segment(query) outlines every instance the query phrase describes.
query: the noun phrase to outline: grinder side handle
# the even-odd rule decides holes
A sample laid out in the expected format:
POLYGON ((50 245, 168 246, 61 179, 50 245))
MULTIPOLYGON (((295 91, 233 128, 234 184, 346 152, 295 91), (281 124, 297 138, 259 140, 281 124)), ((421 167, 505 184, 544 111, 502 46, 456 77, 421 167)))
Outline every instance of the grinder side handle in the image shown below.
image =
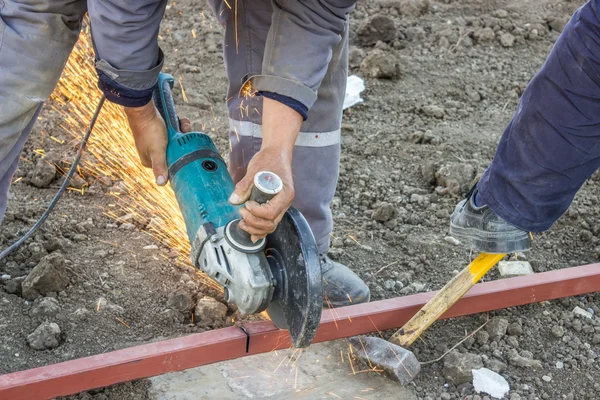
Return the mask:
MULTIPOLYGON (((254 183, 249 200, 262 204, 266 203, 270 200, 283 189, 283 184, 281 178, 277 175, 269 171, 261 171, 256 174, 254 178, 254 183)), ((255 243, 252 242, 250 234, 239 227, 240 220, 235 220, 228 225, 226 230, 228 239, 232 245, 242 251, 255 252, 263 249, 265 242, 264 238, 255 243)))

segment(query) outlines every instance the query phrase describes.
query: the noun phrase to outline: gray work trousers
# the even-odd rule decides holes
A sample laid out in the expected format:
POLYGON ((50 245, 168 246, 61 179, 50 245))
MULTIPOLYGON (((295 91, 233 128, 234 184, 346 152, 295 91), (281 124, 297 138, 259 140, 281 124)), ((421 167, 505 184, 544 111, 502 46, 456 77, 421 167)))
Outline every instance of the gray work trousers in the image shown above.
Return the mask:
MULTIPOLYGON (((33 127, 43 103, 49 96, 57 83, 68 56, 77 40, 82 18, 86 11, 87 1, 55 0, 31 0, 18 3, 8 0, 0 3, 0 222, 6 209, 9 186, 24 144, 33 127)), ((333 223, 329 206, 335 192, 339 170, 341 117, 347 70, 348 29, 343 39, 334 50, 327 74, 319 88, 318 99, 310 110, 308 119, 303 125, 293 156, 293 170, 296 193, 294 204, 304 215, 310 224, 321 252, 327 252, 333 223)), ((270 27, 272 11, 270 0, 238 0, 238 21, 222 0, 209 0, 217 17, 225 29, 225 61, 229 80, 228 101, 231 146, 230 171, 235 181, 239 181, 243 176, 248 163, 261 146, 261 130, 262 100, 260 96, 240 95, 242 83, 251 75, 260 75, 266 38, 270 27)))

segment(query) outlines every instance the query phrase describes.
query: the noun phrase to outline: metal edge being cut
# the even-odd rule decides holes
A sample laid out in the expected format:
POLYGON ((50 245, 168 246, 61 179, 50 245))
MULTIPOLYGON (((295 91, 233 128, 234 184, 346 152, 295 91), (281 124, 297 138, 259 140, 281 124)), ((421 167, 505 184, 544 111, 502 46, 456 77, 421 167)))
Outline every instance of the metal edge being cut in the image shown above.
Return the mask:
POLYGON ((288 330, 294 347, 302 348, 310 345, 316 333, 321 317, 323 300, 321 267, 315 239, 307 222, 300 212, 291 207, 286 213, 275 232, 268 236, 265 252, 274 276, 280 286, 275 288, 274 299, 269 305, 266 310, 274 324, 279 328, 288 330))
MULTIPOLYGON (((279 330, 269 321, 243 324, 244 331, 237 327, 230 327, 142 345, 111 352, 16 372, 0 376, 0 399, 21 400, 44 400, 130 381, 241 357, 291 347, 290 338, 287 332, 279 330)), ((600 263, 580 266, 477 284, 441 318, 450 318, 600 291, 600 263)), ((324 311, 314 343, 402 327, 436 292, 428 292, 324 311)))

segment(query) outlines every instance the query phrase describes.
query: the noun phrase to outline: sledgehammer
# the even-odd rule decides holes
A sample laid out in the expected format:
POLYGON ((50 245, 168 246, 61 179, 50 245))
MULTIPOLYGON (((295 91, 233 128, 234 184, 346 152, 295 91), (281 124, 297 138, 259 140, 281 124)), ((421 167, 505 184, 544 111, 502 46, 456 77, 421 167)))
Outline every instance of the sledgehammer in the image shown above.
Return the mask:
POLYGON ((440 317, 453 305, 494 266, 506 255, 482 253, 450 281, 432 298, 400 329, 387 341, 381 338, 366 336, 353 337, 349 339, 354 353, 359 358, 371 365, 382 369, 393 378, 398 380, 402 384, 407 384, 418 374, 421 366, 415 355, 407 348, 434 322, 440 317))

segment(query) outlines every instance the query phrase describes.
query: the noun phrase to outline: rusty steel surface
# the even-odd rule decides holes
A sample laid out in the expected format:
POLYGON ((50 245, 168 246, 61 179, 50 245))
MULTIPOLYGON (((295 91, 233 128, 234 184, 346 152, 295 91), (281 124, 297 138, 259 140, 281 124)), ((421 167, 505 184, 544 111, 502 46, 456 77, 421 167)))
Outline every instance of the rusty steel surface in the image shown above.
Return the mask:
MULTIPOLYGON (((269 320, 244 325, 240 328, 231 327, 149 344, 0 376, 0 399, 26 400, 47 399, 92 389, 231 359, 291 347, 287 332, 278 330, 269 320)), ((599 291, 600 287, 600 263, 477 284, 441 318, 449 318, 599 291)), ((314 343, 401 327, 407 321, 436 293, 428 292, 324 311, 314 343)))

